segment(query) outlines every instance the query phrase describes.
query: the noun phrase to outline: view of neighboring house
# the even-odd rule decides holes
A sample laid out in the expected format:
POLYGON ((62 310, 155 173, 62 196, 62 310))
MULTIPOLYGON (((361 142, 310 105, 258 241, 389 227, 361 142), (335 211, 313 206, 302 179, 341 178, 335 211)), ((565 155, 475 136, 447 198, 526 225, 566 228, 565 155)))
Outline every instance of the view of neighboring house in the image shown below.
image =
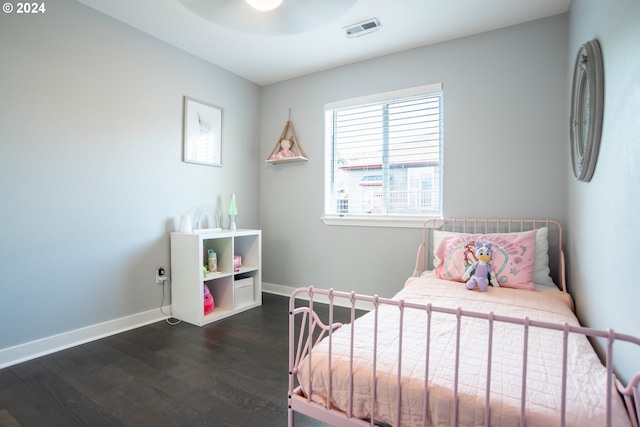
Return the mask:
POLYGON ((333 151, 327 154, 334 159, 330 185, 333 199, 329 202, 339 215, 352 214, 387 214, 410 215, 440 214, 442 132, 441 109, 441 91, 403 98, 332 110, 327 113, 327 121, 333 124, 327 135, 332 142, 333 151))

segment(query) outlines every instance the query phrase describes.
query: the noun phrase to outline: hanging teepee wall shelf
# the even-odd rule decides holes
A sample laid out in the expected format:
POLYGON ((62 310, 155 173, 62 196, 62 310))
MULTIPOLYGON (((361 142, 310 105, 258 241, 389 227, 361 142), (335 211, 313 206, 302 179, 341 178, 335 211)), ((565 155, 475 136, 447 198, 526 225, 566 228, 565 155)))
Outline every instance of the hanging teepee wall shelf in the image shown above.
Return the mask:
POLYGON ((291 111, 289 109, 289 118, 278 141, 275 145, 266 162, 275 164, 280 163, 300 161, 307 161, 306 155, 298 143, 292 123, 290 119, 291 111))

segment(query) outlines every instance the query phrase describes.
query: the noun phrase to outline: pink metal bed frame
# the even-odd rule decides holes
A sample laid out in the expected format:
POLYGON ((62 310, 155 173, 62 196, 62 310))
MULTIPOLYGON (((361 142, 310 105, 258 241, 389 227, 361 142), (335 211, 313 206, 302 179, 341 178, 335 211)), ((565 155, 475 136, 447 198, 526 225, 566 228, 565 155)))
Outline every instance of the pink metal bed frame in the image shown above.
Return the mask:
MULTIPOLYGON (((288 426, 294 427, 294 413, 300 413, 333 426, 375 426, 375 412, 368 421, 352 417, 353 393, 349 393, 348 409, 344 412, 331 408, 331 375, 328 376, 328 391, 327 404, 323 405, 313 402, 310 396, 305 396, 297 382, 296 375, 300 369, 311 369, 312 347, 324 338, 328 340, 328 366, 331 366, 332 333, 343 325, 334 321, 334 305, 350 307, 351 323, 356 320, 356 304, 361 301, 372 305, 376 313, 374 331, 377 331, 378 319, 377 312, 382 305, 397 306, 400 317, 398 354, 402 354, 402 321, 405 308, 424 310, 429 317, 434 313, 445 313, 457 318, 457 330, 459 331, 462 318, 467 317, 487 320, 488 357, 491 361, 493 327, 496 322, 521 325, 524 339, 520 412, 521 426, 525 425, 525 398, 527 390, 527 360, 528 352, 527 339, 529 327, 550 329, 563 332, 563 368, 562 377, 560 425, 565 427, 567 344, 570 334, 578 334, 590 337, 604 338, 607 342, 605 363, 607 375, 606 417, 608 427, 612 426, 612 392, 614 383, 624 401, 632 427, 639 427, 640 411, 640 372, 636 373, 625 386, 613 374, 613 345, 615 341, 624 341, 640 346, 640 338, 612 331, 538 321, 527 318, 518 318, 464 310, 439 307, 407 301, 362 295, 351 292, 344 292, 307 287, 296 289, 291 296, 289 311, 289 365, 288 426), (314 302, 317 297, 329 302, 327 324, 323 323, 314 310, 314 302), (296 307, 297 298, 309 301, 306 306, 296 307), (295 319, 301 317, 301 326, 296 327, 295 319), (303 366, 301 361, 307 356, 303 366)), ((535 228, 549 227, 550 253, 556 252, 557 260, 556 269, 558 273, 555 279, 562 291, 567 292, 564 277, 564 257, 562 249, 562 229, 558 223, 549 220, 457 219, 426 220, 423 230, 423 241, 418 250, 414 277, 433 266, 430 251, 433 229, 473 233, 486 233, 524 231, 535 228)), ((460 333, 457 334, 455 349, 456 369, 452 395, 453 411, 452 425, 457 425, 458 351, 460 347, 460 333)), ((374 350, 373 360, 371 408, 375 408, 376 372, 376 350, 374 350)), ((401 357, 397 365, 397 402, 401 402, 401 357)), ((485 407, 489 409, 491 366, 489 362, 485 402, 485 407)), ((425 387, 423 407, 423 414, 427 414, 429 394, 425 387)), ((491 426, 491 415, 488 409, 485 413, 485 426, 491 426)), ((398 408, 394 425, 400 427, 400 408, 398 408)), ((353 365, 349 367, 350 391, 353 381, 353 365)), ((353 351, 354 334, 351 328, 351 351, 353 351)), ((374 332, 373 345, 377 350, 377 337, 374 332)), ((426 415, 423 419, 423 425, 427 426, 426 415)), ((425 382, 428 375, 427 367, 425 382)))

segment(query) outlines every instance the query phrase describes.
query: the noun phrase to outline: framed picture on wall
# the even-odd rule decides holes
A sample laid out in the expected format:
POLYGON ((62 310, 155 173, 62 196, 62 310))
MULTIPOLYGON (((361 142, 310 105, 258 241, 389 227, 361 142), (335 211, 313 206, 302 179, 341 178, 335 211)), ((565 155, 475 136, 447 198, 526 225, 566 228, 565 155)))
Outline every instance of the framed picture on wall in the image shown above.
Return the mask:
POLYGON ((185 96, 184 101, 183 138, 183 161, 189 163, 193 163, 212 166, 222 166, 222 108, 185 96))

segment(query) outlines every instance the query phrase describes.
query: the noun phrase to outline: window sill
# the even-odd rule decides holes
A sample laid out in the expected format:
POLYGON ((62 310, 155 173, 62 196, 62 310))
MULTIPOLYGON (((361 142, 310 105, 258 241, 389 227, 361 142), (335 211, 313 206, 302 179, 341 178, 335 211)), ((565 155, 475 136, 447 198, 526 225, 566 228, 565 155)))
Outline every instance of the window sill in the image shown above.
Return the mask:
POLYGON ((358 216, 348 216, 326 215, 320 218, 326 225, 335 226, 354 226, 377 227, 400 228, 422 228, 426 220, 431 217, 380 217, 358 216))

